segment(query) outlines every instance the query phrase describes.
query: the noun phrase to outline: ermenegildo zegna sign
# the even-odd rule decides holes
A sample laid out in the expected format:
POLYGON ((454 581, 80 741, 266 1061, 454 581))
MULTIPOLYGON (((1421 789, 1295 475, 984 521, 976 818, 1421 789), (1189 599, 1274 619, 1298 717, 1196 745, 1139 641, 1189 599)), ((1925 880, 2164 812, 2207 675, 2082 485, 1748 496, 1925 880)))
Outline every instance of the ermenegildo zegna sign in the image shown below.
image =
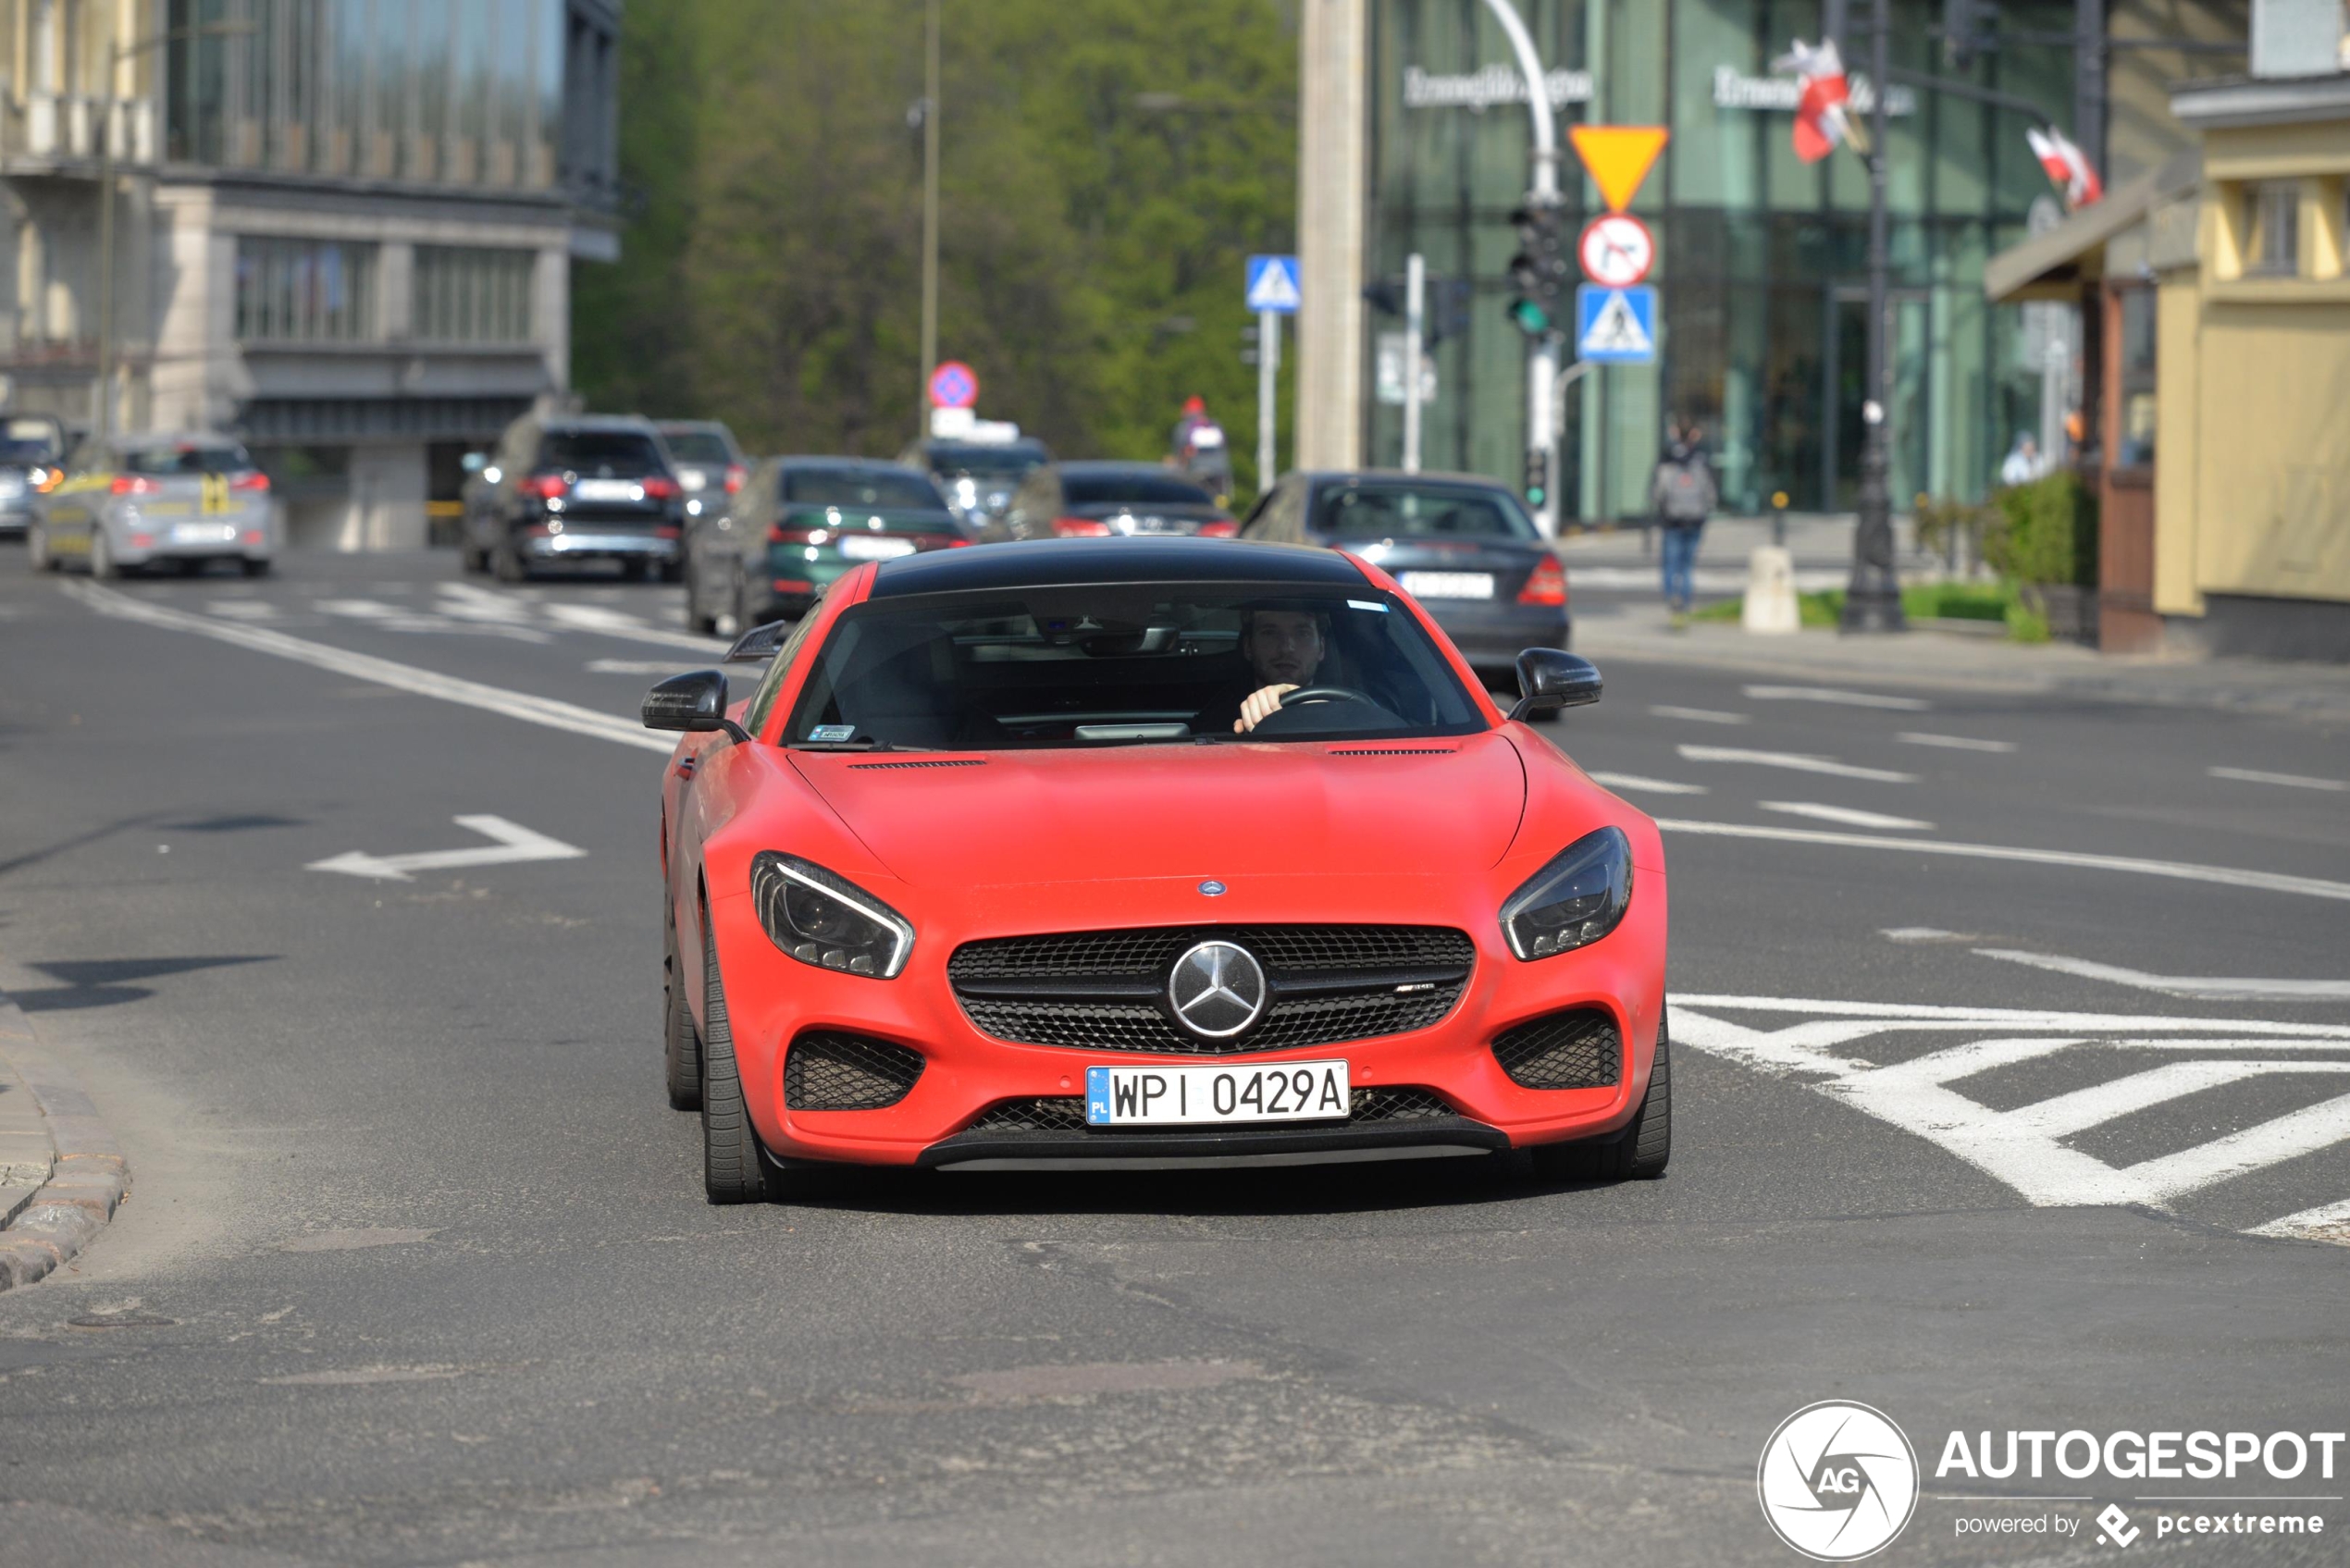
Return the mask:
MULTIPOLYGON (((1465 108, 1480 112, 1494 105, 1524 104, 1528 95, 1524 77, 1515 68, 1493 63, 1471 73, 1440 74, 1407 66, 1403 78, 1403 105, 1407 108, 1465 108)), ((1717 65, 1713 72, 1713 101, 1717 108, 1792 112, 1799 100, 1799 84, 1792 77, 1750 76, 1728 65, 1717 65)), ((1545 80, 1553 108, 1592 101, 1594 81, 1589 71, 1561 69, 1550 72, 1545 80)), ((1905 117, 1916 111, 1914 91, 1896 84, 1887 96, 1887 114, 1905 117)), ((1874 87, 1857 73, 1849 80, 1853 108, 1863 115, 1874 107, 1874 87)))

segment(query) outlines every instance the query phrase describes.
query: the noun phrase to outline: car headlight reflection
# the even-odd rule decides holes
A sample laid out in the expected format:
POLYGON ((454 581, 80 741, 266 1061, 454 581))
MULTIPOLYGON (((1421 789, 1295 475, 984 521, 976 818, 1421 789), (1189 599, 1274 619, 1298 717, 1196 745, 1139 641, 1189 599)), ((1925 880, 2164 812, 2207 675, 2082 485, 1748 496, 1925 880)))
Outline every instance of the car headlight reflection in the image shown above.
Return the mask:
POLYGON ((1632 862, 1628 840, 1620 830, 1608 826, 1583 836, 1559 854, 1517 890, 1501 909, 1501 922, 1512 952, 1522 960, 1537 959, 1584 946, 1609 934, 1624 918, 1632 893, 1632 862))
POLYGON ((914 929, 902 916, 865 891, 822 867, 793 856, 767 850, 754 857, 750 887, 762 927, 781 952, 813 967, 880 978, 894 978, 903 970, 914 943, 914 929))

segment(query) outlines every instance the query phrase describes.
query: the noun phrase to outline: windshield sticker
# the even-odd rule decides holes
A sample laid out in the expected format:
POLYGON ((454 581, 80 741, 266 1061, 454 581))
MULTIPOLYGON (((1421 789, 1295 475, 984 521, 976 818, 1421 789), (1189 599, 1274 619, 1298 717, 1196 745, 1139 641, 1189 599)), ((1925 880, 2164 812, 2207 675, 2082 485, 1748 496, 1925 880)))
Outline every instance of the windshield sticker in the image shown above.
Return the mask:
POLYGON ((1367 601, 1350 599, 1346 601, 1351 609, 1386 613, 1389 610, 1389 606, 1382 602, 1367 601))
POLYGON ((818 724, 810 731, 808 740, 817 743, 845 743, 852 739, 856 731, 855 724, 818 724))

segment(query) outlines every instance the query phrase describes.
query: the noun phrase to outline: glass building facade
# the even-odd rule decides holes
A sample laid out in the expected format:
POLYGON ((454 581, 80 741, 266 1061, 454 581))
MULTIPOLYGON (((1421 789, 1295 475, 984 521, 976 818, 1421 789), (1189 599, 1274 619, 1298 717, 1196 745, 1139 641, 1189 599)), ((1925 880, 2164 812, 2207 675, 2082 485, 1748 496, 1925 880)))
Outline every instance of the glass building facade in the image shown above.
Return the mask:
MULTIPOLYGON (((1672 139, 1632 205, 1658 241, 1659 355, 1654 365, 1598 367, 1567 392, 1561 514, 1594 522, 1639 514, 1667 417, 1700 423, 1715 457, 1726 508, 1762 512, 1782 492, 1795 510, 1849 511, 1857 494, 1865 352, 1868 192, 1864 165, 1846 150, 1807 167, 1791 151, 1792 82, 1769 70, 1792 38, 1818 36, 1818 0, 1521 0, 1559 114, 1570 235, 1604 208, 1564 146, 1570 123, 1664 124, 1672 139)), ((1370 278, 1400 278, 1416 250, 1435 281, 1466 281, 1470 302, 1460 329, 1436 344, 1438 401, 1425 412, 1424 464, 1517 478, 1526 448, 1526 340, 1503 315, 1506 265, 1518 241, 1508 218, 1528 183, 1528 118, 1506 43, 1479 0, 1372 0, 1370 278)), ((2014 432, 2038 429, 2042 366, 2030 357, 2020 313, 1985 306, 1980 280, 1986 257, 2021 238, 2049 185, 2024 136, 2036 117, 1897 81, 1889 94, 1893 495, 1974 499, 1984 494, 2014 432)), ((2047 106, 2039 124, 2070 123, 2072 52, 2041 44, 1990 56, 1956 79, 2047 106)), ((1927 28, 1940 24, 1939 0, 1894 0, 1891 53, 1897 70, 1948 74, 1927 28)), ((2073 24, 2071 0, 2008 0, 2002 25, 2061 33, 2073 24)), ((1373 400, 1367 412, 1369 461, 1400 461, 1402 410, 1373 400)), ((1865 76, 1867 5, 1856 4, 1849 63, 1865 76)), ((1372 315, 1371 332, 1400 330, 1400 319, 1372 315)))

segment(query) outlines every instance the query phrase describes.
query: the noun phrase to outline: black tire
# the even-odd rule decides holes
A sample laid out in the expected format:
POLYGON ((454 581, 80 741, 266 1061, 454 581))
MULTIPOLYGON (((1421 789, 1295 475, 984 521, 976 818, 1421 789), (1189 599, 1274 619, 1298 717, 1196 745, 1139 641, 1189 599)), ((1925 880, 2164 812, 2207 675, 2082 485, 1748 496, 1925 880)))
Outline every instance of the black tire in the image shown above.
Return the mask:
POLYGON ((660 581, 665 584, 674 585, 682 580, 683 567, 681 563, 675 562, 662 562, 659 572, 660 581))
POLYGON ((241 563, 244 575, 249 578, 262 578, 270 575, 273 570, 273 562, 268 559, 245 559, 241 563))
POLYGON ((663 957, 663 1021, 665 1085, 670 1107, 679 1111, 698 1111, 701 1105, 701 1043, 684 990, 673 922, 666 920, 671 927, 665 939, 663 957))
POLYGON ((643 583, 651 581, 654 575, 654 563, 647 560, 637 559, 625 561, 622 564, 622 576, 629 582, 643 583))
POLYGON ((765 1202, 770 1196, 768 1160, 745 1106, 714 944, 704 930, 705 1025, 702 1034, 700 1093, 706 1196, 712 1205, 765 1202))
POLYGON ((1651 1077, 1641 1106, 1626 1128, 1602 1138, 1535 1147, 1530 1152, 1536 1175, 1541 1179, 1606 1181, 1656 1179, 1665 1173, 1671 1148, 1671 1103, 1668 1028, 1661 1023, 1651 1077))

